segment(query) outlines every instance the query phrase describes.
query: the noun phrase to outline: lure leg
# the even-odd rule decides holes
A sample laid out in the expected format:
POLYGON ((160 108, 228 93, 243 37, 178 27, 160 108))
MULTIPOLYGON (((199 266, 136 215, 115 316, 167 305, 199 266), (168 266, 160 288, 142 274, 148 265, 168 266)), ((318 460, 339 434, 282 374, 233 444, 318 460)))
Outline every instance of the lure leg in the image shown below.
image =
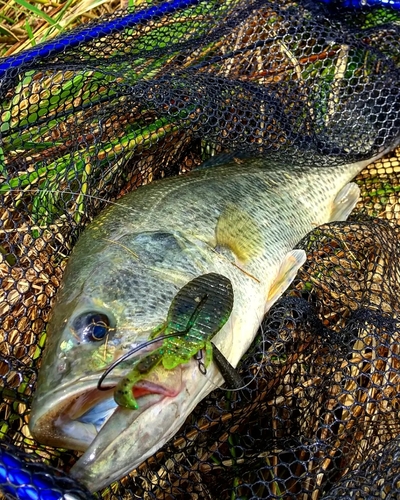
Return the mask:
POLYGON ((235 368, 233 367, 217 347, 212 343, 213 351, 213 357, 215 362, 225 381, 229 388, 236 389, 242 388, 244 384, 242 379, 235 368))
POLYGON ((139 406, 133 394, 133 389, 136 383, 140 380, 161 362, 162 358, 162 350, 157 349, 137 362, 127 376, 122 379, 117 385, 114 394, 114 401, 120 406, 136 410, 139 406))

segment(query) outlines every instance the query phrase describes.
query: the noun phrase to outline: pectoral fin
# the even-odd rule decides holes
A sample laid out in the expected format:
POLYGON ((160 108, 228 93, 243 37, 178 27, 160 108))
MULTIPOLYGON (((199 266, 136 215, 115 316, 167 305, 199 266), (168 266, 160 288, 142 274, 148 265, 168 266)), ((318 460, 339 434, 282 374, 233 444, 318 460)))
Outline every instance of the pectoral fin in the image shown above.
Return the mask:
POLYGON ((257 256, 262 252, 263 246, 263 235, 258 225, 248 213, 242 209, 232 204, 229 204, 219 218, 217 224, 215 232, 216 242, 216 250, 220 247, 228 248, 234 254, 238 261, 244 263, 248 260, 257 256))
POLYGON ((342 221, 346 220, 356 205, 359 199, 360 195, 360 190, 356 183, 348 183, 340 190, 335 199, 333 203, 330 221, 342 221))
POLYGON ((265 312, 269 310, 272 305, 276 302, 293 281, 299 269, 306 261, 306 254, 304 250, 296 249, 287 253, 280 267, 277 277, 270 288, 266 303, 265 312))

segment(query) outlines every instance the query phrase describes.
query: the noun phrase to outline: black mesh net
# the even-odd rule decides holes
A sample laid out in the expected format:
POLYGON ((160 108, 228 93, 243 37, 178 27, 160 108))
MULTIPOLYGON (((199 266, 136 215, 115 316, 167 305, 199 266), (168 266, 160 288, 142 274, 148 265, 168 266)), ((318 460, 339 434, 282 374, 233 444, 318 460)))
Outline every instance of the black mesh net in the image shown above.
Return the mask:
MULTIPOLYGON (((184 174, 218 153, 265 157, 285 166, 337 165, 374 156, 380 148, 396 147, 400 125, 400 13, 394 8, 345 9, 316 2, 210 0, 206 2, 142 3, 136 12, 123 10, 32 50, 0 61, 1 132, 0 169, 0 392, 1 435, 0 478, 5 494, 28 498, 89 498, 89 494, 52 467, 68 472, 80 453, 42 446, 31 437, 28 427, 29 414, 46 334, 46 323, 71 250, 84 226, 107 205, 137 187, 161 178, 184 174), (18 484, 18 467, 26 473, 18 484)), ((399 498, 400 492, 398 463, 400 367, 398 311, 400 282, 398 232, 399 207, 399 152, 390 153, 358 175, 362 198, 351 221, 319 226, 300 243, 308 258, 289 290, 264 319, 254 344, 237 367, 247 387, 239 391, 217 390, 199 404, 177 435, 131 474, 96 495, 100 498, 228 499, 285 498, 399 498)))

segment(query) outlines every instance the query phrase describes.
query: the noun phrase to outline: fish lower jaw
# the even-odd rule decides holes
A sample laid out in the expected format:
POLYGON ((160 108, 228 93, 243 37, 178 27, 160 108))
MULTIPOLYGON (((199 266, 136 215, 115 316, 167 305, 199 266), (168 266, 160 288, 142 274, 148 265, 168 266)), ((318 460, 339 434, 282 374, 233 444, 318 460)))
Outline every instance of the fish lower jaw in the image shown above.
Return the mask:
POLYGON ((70 472, 73 477, 83 484, 91 491, 97 491, 117 480, 136 468, 155 453, 170 439, 175 435, 195 406, 200 401, 215 388, 221 378, 215 364, 211 363, 207 370, 207 375, 200 373, 196 359, 169 371, 159 370, 159 376, 154 375, 153 381, 166 382, 165 377, 171 377, 167 384, 159 384, 165 386, 172 387, 172 379, 175 380, 175 395, 166 395, 153 393, 138 397, 137 402, 140 409, 132 410, 122 406, 118 406, 102 428, 89 447, 72 468, 70 472))
MULTIPOLYGON (((69 418, 68 415, 60 415, 56 420, 54 425, 65 438, 65 442, 63 446, 67 446, 79 451, 86 451, 91 445, 107 422, 111 419, 118 406, 112 397, 109 397, 92 408, 80 418, 74 419, 69 418), (99 418, 92 417, 100 414, 99 418)), ((160 403, 165 396, 160 392, 154 392, 138 397, 139 410, 133 410, 137 416, 154 404, 160 403)))
POLYGON ((83 423, 77 420, 70 420, 60 417, 54 424, 58 428, 65 438, 66 443, 63 445, 76 450, 84 452, 90 445, 98 434, 98 431, 94 424, 83 423))
MULTIPOLYGON (((120 379, 114 379, 107 384, 106 390, 98 391, 97 386, 97 378, 79 381, 73 386, 60 388, 58 393, 49 394, 39 399, 31 417, 30 427, 32 434, 37 441, 50 446, 71 449, 83 452, 87 450, 119 407, 114 400, 114 391, 120 379), (58 397, 59 393, 63 397, 58 397)), ((135 418, 152 405, 160 403, 166 397, 172 397, 181 390, 180 370, 177 370, 179 376, 174 377, 174 386, 171 380, 166 380, 171 383, 162 384, 163 380, 149 381, 143 380, 136 384, 132 389, 138 404, 138 410, 129 410, 135 418)))
MULTIPOLYGON (((86 451, 101 431, 104 426, 113 415, 118 406, 114 399, 114 392, 115 386, 113 386, 103 393, 97 389, 85 393, 78 397, 65 412, 61 413, 55 421, 54 425, 72 446, 79 451, 86 451), (96 402, 91 405, 87 405, 91 399, 96 402)), ((138 403, 138 409, 132 411, 138 416, 148 408, 154 404, 159 404, 164 397, 172 397, 176 395, 176 391, 172 391, 168 388, 143 380, 136 384, 132 389, 132 391, 138 403)), ((175 389, 180 391, 180 386, 175 389)))

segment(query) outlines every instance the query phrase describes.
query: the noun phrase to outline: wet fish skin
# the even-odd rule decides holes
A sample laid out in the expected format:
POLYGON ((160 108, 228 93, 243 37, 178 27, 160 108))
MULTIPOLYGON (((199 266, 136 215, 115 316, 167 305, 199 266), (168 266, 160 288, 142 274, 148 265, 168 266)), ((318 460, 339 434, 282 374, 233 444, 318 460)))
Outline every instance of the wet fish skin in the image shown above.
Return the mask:
POLYGON ((196 276, 212 272, 222 274, 231 280, 234 291, 234 305, 230 319, 212 341, 235 367, 252 342, 264 313, 287 287, 305 258, 304 252, 293 250, 297 242, 315 227, 328 221, 345 219, 358 199, 358 187, 346 184, 369 163, 382 155, 383 151, 374 158, 344 166, 297 169, 291 169, 260 159, 252 159, 192 172, 185 176, 155 182, 126 196, 116 205, 107 209, 86 229, 72 252, 49 326, 49 334, 31 417, 30 428, 37 440, 51 445, 81 450, 86 452, 72 469, 72 474, 94 492, 126 474, 150 456, 174 435, 197 403, 221 383, 222 379, 214 363, 209 366, 206 377, 201 374, 195 360, 168 371, 158 366, 139 389, 144 394, 138 398, 138 411, 117 407, 104 425, 100 418, 90 423, 90 408, 97 405, 101 410, 104 398, 112 398, 113 388, 130 370, 129 360, 117 367, 107 380, 111 390, 100 394, 96 389, 98 379, 108 365, 132 348, 146 341, 154 330, 165 320, 171 301, 181 287, 196 276), (77 316, 94 311, 109 317, 109 333, 106 341, 96 342, 81 338, 75 327, 77 316))

